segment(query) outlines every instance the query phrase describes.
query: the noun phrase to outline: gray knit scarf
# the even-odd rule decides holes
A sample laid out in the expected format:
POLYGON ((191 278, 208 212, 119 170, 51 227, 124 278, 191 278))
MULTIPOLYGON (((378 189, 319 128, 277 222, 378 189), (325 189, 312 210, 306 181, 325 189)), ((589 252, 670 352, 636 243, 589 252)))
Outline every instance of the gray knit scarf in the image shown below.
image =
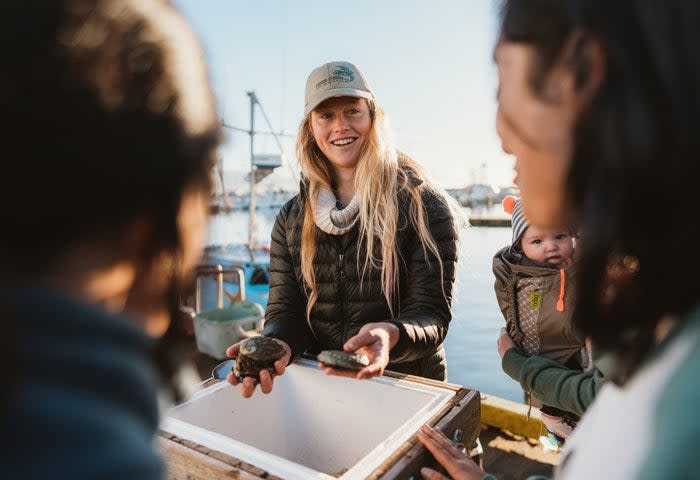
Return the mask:
POLYGON ((330 189, 322 186, 319 190, 316 206, 314 219, 317 226, 325 232, 334 235, 342 235, 351 230, 358 220, 359 206, 359 199, 356 194, 349 204, 343 209, 338 209, 336 197, 330 189))

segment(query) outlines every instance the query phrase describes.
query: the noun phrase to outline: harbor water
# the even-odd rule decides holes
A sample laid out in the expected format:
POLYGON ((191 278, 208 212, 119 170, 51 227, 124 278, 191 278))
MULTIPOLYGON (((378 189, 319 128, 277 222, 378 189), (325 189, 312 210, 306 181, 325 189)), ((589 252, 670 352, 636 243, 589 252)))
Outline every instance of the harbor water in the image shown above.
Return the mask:
MULTIPOLYGON (((477 389, 485 393, 516 401, 522 401, 522 392, 519 385, 502 372, 496 342, 500 328, 505 324, 498 308, 493 288, 493 275, 491 271, 491 262, 494 252, 510 242, 511 228, 470 227, 461 231, 457 281, 453 304, 453 317, 445 344, 448 361, 448 381, 477 389)), ((246 242, 249 218, 247 211, 234 211, 229 213, 222 213, 211 217, 208 244, 215 245, 246 242)), ((261 244, 268 244, 277 209, 259 209, 256 218, 256 236, 261 244)))

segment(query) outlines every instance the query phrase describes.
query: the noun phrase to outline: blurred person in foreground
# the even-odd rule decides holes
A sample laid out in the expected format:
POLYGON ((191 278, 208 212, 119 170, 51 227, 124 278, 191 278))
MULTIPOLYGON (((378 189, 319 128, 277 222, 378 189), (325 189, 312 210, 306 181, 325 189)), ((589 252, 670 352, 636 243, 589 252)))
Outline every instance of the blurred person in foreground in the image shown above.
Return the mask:
MULTIPOLYGON (((700 257, 693 252, 691 240, 700 237, 700 223, 696 222, 697 180, 700 176, 698 120, 700 116, 700 2, 688 0, 647 1, 559 0, 507 0, 504 6, 500 37, 494 55, 499 73, 497 130, 509 152, 515 156, 516 183, 520 189, 523 211, 530 223, 546 229, 563 221, 576 225, 586 235, 578 272, 577 307, 572 320, 583 336, 590 337, 594 348, 615 355, 614 369, 568 441, 554 476, 563 479, 691 479, 700 476, 700 457, 697 442, 700 437, 700 421, 696 413, 700 397, 700 285, 687 276, 700 269, 700 257)), ((440 433, 427 429, 419 437, 455 479, 489 478, 440 433)), ((499 338, 499 352, 516 347, 510 339, 499 338)), ((434 470, 424 469, 424 479, 444 478, 434 470)))
POLYGON ((170 3, 163 0, 56 1, 19 0, 1 2, 0 107, 2 118, 1 148, 3 187, 0 191, 0 216, 3 226, 0 247, 1 386, 0 391, 0 479, 160 479, 165 472, 153 441, 159 419, 158 390, 168 385, 176 368, 167 347, 181 283, 198 260, 206 226, 211 169, 220 134, 211 90, 201 51, 190 29, 170 3))

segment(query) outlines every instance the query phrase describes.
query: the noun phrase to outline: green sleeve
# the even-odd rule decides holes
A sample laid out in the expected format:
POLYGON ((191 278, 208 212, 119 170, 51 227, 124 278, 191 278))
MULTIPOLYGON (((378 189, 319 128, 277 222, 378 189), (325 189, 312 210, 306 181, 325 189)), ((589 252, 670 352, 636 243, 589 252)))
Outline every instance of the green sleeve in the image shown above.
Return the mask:
POLYGON ((697 408, 700 403, 700 383, 697 376, 700 371, 700 346, 696 345, 695 349, 673 375, 665 387, 655 410, 654 432, 650 439, 650 446, 635 479, 640 480, 651 480, 666 479, 683 480, 696 479, 700 474, 700 456, 698 452, 698 439, 700 439, 700 422, 697 418, 697 408))
POLYGON ((605 373, 609 372, 609 366, 608 361, 605 357, 596 363, 593 371, 585 372, 570 369, 558 362, 541 356, 526 357, 518 348, 512 348, 507 351, 502 360, 502 367, 505 373, 520 383, 523 389, 530 392, 535 397, 545 404, 580 415, 584 413, 593 400, 605 381, 605 373))

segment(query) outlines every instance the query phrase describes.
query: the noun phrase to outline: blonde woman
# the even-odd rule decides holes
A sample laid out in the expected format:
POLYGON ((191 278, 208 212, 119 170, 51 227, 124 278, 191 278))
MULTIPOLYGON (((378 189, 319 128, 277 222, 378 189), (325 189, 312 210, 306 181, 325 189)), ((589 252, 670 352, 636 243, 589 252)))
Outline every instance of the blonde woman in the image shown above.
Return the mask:
MULTIPOLYGON (((302 176, 301 192, 281 209, 272 232, 269 299, 264 334, 281 342, 290 354, 276 365, 277 374, 282 374, 287 363, 305 352, 316 353, 327 348, 367 353, 371 364, 357 373, 324 368, 327 374, 347 375, 362 379, 382 375, 384 368, 441 380, 447 377, 445 354, 442 344, 451 318, 451 300, 457 250, 457 233, 454 204, 443 191, 429 182, 418 164, 396 150, 389 138, 383 110, 376 104, 374 95, 364 76, 352 63, 330 62, 312 71, 306 82, 304 118, 299 128, 297 150, 302 176)), ((260 381, 262 391, 267 394, 272 388, 272 378, 263 371, 260 381)), ((255 383, 251 377, 243 380, 242 395, 253 395, 255 383)), ((239 352, 235 344, 228 352, 233 357, 239 352)), ((239 382, 230 374, 229 381, 235 385, 239 382)))

